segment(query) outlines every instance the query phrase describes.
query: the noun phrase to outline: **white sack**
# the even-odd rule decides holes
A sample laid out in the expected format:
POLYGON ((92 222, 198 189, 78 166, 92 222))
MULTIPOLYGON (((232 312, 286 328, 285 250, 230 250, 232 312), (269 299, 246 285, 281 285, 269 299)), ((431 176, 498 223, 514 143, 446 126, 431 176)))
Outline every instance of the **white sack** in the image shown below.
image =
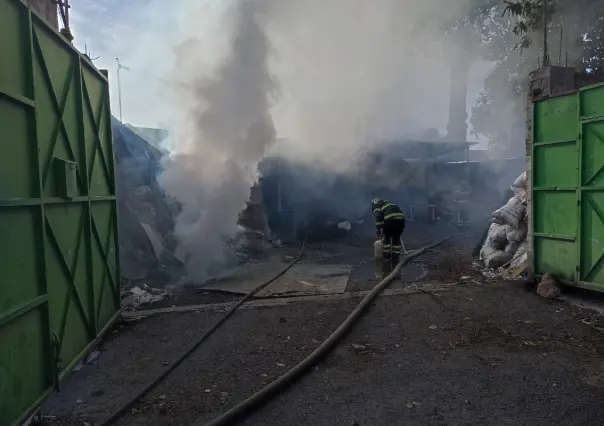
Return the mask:
POLYGON ((512 188, 520 188, 526 190, 527 188, 527 175, 525 170, 512 184, 512 188))
POLYGON ((490 257, 493 253, 500 250, 506 246, 507 242, 505 226, 493 223, 490 227, 487 236, 483 245, 480 252, 480 259, 484 261, 490 257))
POLYGON ((498 219, 493 217, 491 220, 491 223, 500 225, 504 225, 506 224, 502 221, 498 219))
POLYGON ((485 243, 481 249, 480 254, 480 260, 481 260, 486 263, 487 260, 492 254, 497 252, 498 250, 487 243, 485 243))
POLYGON ((525 240, 519 247, 514 256, 514 260, 511 262, 510 267, 512 269, 516 269, 522 265, 522 264, 528 260, 528 255, 527 251, 528 247, 528 241, 525 240))
POLYGON ((524 202, 526 199, 526 189, 512 186, 510 187, 514 194, 514 196, 520 199, 524 202))
POLYGON ((490 227, 486 241, 489 245, 498 250, 502 249, 507 243, 507 237, 506 226, 494 223, 490 227))
POLYGON ((507 253, 512 255, 513 257, 517 251, 519 247, 519 243, 513 242, 509 242, 506 246, 504 250, 507 253))
POLYGON ((514 196, 502 207, 498 209, 491 214, 492 217, 497 219, 512 227, 517 229, 520 223, 524 218, 526 208, 523 204, 521 199, 515 196, 514 196))
POLYGON ((485 265, 489 268, 496 269, 502 266, 511 260, 513 256, 510 254, 503 251, 496 251, 487 258, 485 265))
POLYGON ((510 242, 521 244, 524 240, 525 241, 527 233, 527 226, 524 221, 520 221, 517 228, 515 228, 507 224, 505 228, 506 232, 506 239, 510 242))

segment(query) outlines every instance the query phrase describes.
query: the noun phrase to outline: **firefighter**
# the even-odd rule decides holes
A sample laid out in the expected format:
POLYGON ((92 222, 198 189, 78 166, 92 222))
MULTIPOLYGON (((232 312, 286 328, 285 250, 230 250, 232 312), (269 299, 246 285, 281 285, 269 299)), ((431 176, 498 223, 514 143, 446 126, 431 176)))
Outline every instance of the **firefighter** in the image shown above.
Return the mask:
POLYGON ((398 263, 402 248, 401 239, 405 226, 405 217, 401 209, 396 204, 386 200, 376 198, 372 200, 372 211, 375 219, 377 236, 382 239, 383 249, 383 260, 392 266, 398 263))

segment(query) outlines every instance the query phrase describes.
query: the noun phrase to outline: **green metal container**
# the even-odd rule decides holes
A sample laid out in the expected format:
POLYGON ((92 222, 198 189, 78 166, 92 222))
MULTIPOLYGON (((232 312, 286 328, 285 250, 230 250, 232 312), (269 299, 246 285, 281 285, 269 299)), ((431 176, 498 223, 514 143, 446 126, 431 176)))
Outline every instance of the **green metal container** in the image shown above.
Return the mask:
POLYGON ((4 152, 0 156, 0 328, 0 425, 20 424, 92 346, 116 317, 119 309, 119 278, 113 145, 111 131, 107 73, 99 71, 67 41, 50 27, 21 0, 0 0, 0 144, 4 152))
POLYGON ((532 182, 533 268, 536 274, 551 272, 569 284, 604 292, 604 84, 582 88, 578 92, 535 102, 533 112, 532 182))

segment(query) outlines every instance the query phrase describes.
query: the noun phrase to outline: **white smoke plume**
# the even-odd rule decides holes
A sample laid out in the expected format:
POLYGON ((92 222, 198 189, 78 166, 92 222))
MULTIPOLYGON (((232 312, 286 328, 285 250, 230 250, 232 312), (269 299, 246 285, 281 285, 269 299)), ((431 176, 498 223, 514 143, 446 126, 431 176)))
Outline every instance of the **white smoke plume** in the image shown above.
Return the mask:
MULTIPOLYGON (((437 127, 443 136, 447 126, 449 101, 449 71, 446 52, 452 48, 442 29, 444 23, 460 17, 469 10, 470 2, 466 0, 306 0, 302 1, 273 1, 270 18, 273 43, 278 54, 272 64, 282 89, 281 100, 273 112, 279 136, 287 141, 278 148, 292 157, 326 161, 331 167, 347 168, 351 158, 360 148, 384 141, 400 140, 437 127)), ((474 80, 470 82, 470 92, 477 92, 482 82, 474 80)), ((466 46, 469 51, 477 46, 466 46)))
MULTIPOLYGON (((160 183, 183 207, 176 219, 176 235, 189 257, 188 272, 195 281, 202 282, 212 275, 212 265, 221 263, 225 257, 224 240, 236 233, 238 215, 244 207, 256 178, 257 164, 267 153, 284 155, 296 161, 312 161, 315 168, 347 170, 356 151, 387 141, 416 136, 433 127, 444 137, 448 122, 450 74, 447 59, 451 39, 441 31, 443 23, 465 15, 475 1, 467 0, 202 0, 148 0, 144 8, 133 7, 132 15, 140 16, 135 30, 125 8, 110 21, 119 51, 100 53, 113 61, 117 55, 132 71, 122 73, 124 119, 145 126, 167 123, 172 147, 177 151, 167 162, 160 183), (162 74, 160 79, 143 79, 143 70, 162 74), (279 84, 279 99, 271 74, 279 84)), ((473 105, 490 65, 478 62, 468 80, 468 105, 473 105)), ((476 46, 466 45, 471 59, 476 46)))
MULTIPOLYGON (((269 111, 272 96, 275 92, 275 85, 268 71, 270 44, 263 28, 263 15, 260 2, 253 0, 238 0, 227 13, 232 23, 232 45, 213 76, 208 77, 201 74, 189 82, 191 94, 182 101, 187 107, 181 141, 186 150, 171 157, 159 181, 168 193, 177 200, 183 209, 176 218, 175 235, 188 254, 187 265, 188 276, 200 284, 209 278, 213 267, 219 266, 225 258, 225 241, 236 233, 238 216, 245 206, 256 178, 257 165, 275 139, 275 131, 269 111)), ((187 66, 196 60, 196 41, 180 45, 176 60, 187 66)))
POLYGON ((190 38, 175 50, 179 81, 190 87, 189 94, 178 91, 186 111, 179 142, 184 152, 172 156, 160 183, 183 207, 177 218, 175 234, 188 254, 187 269, 194 281, 203 282, 212 275, 212 267, 221 264, 225 257, 225 240, 236 232, 238 216, 245 206, 256 177, 257 166, 276 139, 275 128, 286 141, 272 151, 299 160, 322 162, 326 167, 346 170, 358 149, 382 140, 400 138, 433 127, 446 128, 448 112, 449 75, 444 52, 448 46, 438 25, 464 12, 468 0, 453 0, 446 6, 435 0, 384 0, 368 2, 363 0, 316 0, 294 1, 272 0, 236 0, 226 14, 223 29, 231 29, 232 37, 221 34, 220 42, 227 46, 221 65, 210 78, 198 66, 202 53, 200 40, 190 38), (273 108, 275 86, 270 76, 269 67, 279 82, 281 97, 273 108), (277 52, 271 57, 271 43, 277 52))

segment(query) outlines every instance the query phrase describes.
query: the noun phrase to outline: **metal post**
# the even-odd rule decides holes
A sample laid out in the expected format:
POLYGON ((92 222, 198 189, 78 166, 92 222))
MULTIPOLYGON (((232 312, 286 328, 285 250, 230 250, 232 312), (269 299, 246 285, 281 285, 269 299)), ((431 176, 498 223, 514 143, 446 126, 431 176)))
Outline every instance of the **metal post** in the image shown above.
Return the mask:
POLYGON ((281 188, 281 176, 279 173, 277 176, 276 188, 277 192, 277 211, 278 213, 282 213, 282 207, 281 188))
POLYGON ((549 57, 548 52, 548 45, 547 22, 548 4, 547 0, 543 0, 543 38, 544 36, 543 44, 544 42, 543 49, 544 54, 543 59, 543 67, 546 67, 550 65, 549 57))
POLYGON ((120 122, 123 122, 122 111, 121 89, 120 74, 121 65, 119 61, 119 58, 116 57, 117 65, 117 71, 118 91, 119 112, 120 118, 120 122))
POLYGON ((559 47, 559 51, 558 66, 562 65, 561 64, 562 57, 563 43, 564 32, 562 22, 560 25, 560 34, 559 47))
POLYGON ((70 14, 69 10, 71 6, 70 7, 69 2, 68 0, 64 0, 63 3, 64 7, 65 23, 65 27, 70 30, 70 14))
POLYGON ((464 168, 465 170, 465 178, 466 182, 469 182, 470 172, 469 167, 470 169, 470 149, 469 145, 468 145, 465 150, 465 157, 466 163, 464 168))
POLYGON ((393 246, 394 240, 392 237, 389 239, 390 243, 390 260, 389 258, 390 267, 388 273, 391 273, 393 268, 393 246))

